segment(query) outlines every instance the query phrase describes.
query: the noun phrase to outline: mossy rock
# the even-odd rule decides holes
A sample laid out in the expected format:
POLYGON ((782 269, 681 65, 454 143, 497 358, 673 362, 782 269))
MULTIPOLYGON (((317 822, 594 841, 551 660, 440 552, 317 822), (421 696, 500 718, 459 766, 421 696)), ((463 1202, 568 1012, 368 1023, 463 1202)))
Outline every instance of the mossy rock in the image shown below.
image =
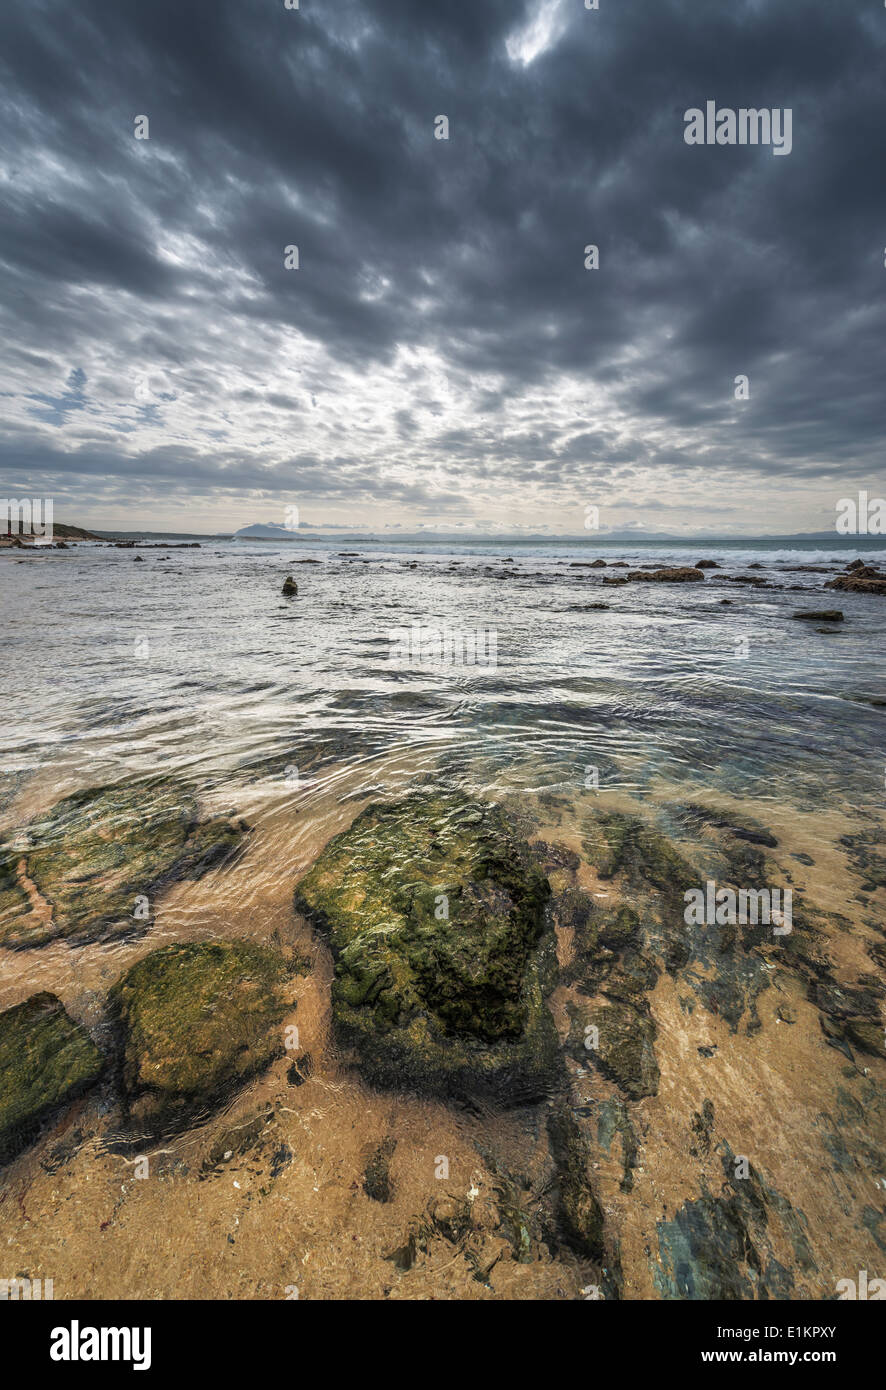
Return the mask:
POLYGON ((561 929, 574 931, 578 945, 583 949, 596 944, 596 933, 594 926, 598 912, 597 905, 591 895, 582 889, 570 887, 556 894, 552 900, 551 909, 555 926, 561 929))
POLYGON ((42 992, 32 996, 23 1003, 0 1014, 0 1164, 9 1162, 36 1137, 43 1122, 51 1113, 83 1092, 97 1080, 103 1068, 103 1059, 86 1031, 69 1017, 59 999, 51 993, 42 992))
POLYGON ((553 985, 554 946, 544 909, 551 890, 526 846, 499 808, 456 794, 421 793, 399 802, 368 806, 347 831, 333 839, 296 888, 296 908, 328 937, 335 962, 332 1002, 336 1035, 343 1047, 352 1048, 371 1083, 441 1094, 492 1093, 502 1102, 520 1102, 546 1092, 557 1058, 557 1037, 543 996, 553 985))
POLYGON ((291 973, 281 955, 245 941, 220 941, 169 945, 151 953, 135 964, 110 992, 110 1006, 121 1027, 121 1077, 128 1122, 151 1133, 175 1129, 202 1117, 285 1051, 282 1031, 277 1027, 288 1007, 286 985, 291 973))
POLYGON ((647 997, 655 987, 659 976, 655 963, 649 957, 639 952, 631 950, 625 952, 617 966, 607 976, 600 990, 609 998, 633 1004, 643 1012, 648 1008, 647 997))
POLYGON ((158 781, 85 789, 65 798, 0 845, 0 944, 13 948, 42 945, 56 939, 94 940, 143 930, 152 910, 152 896, 172 880, 198 877, 227 858, 240 843, 245 826, 223 817, 200 822, 197 803, 192 791, 172 778, 158 781))

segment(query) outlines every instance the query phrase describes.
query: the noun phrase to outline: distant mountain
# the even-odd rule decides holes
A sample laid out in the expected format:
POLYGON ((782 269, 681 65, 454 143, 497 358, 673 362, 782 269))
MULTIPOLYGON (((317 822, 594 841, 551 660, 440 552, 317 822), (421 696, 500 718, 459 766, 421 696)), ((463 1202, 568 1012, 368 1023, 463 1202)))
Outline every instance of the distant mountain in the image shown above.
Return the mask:
POLYGON ((350 528, 319 534, 309 528, 295 530, 276 523, 254 523, 235 532, 234 539, 268 540, 331 545, 353 544, 433 546, 448 545, 496 545, 510 547, 552 545, 575 547, 619 546, 634 547, 666 545, 687 548, 721 545, 737 548, 748 548, 762 543, 783 545, 788 548, 797 543, 815 543, 835 549, 855 548, 884 543, 884 537, 842 536, 833 530, 792 534, 726 535, 710 532, 690 535, 636 530, 584 532, 576 534, 528 533, 521 534, 434 530, 427 528, 415 531, 357 532, 350 528))
POLYGON ((288 528, 284 525, 275 523, 255 523, 248 526, 243 527, 233 533, 233 539, 264 539, 296 541, 302 539, 297 529, 288 528))

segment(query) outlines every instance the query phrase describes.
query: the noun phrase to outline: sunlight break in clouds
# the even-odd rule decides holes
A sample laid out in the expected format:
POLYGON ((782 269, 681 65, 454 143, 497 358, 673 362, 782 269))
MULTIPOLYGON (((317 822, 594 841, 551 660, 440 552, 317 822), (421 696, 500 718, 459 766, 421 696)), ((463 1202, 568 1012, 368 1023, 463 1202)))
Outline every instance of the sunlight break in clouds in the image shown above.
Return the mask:
POLYGON ((511 62, 528 66, 541 54, 554 46, 562 36, 567 26, 567 15, 564 0, 547 0, 525 26, 506 38, 506 49, 511 62))

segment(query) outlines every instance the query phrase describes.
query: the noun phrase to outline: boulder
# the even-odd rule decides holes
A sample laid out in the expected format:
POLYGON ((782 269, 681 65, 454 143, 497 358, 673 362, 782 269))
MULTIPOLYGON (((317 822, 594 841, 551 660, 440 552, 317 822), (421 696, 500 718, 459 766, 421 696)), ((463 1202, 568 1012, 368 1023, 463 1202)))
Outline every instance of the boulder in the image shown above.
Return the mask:
POLYGON ((285 596, 296 596, 298 593, 298 587, 292 576, 290 574, 284 582, 281 593, 285 596))
POLYGON ((286 987, 291 967, 278 952, 241 940, 173 944, 154 951, 135 964, 109 992, 110 1011, 119 1025, 122 1088, 127 1121, 133 1127, 153 1134, 177 1129, 206 1115, 285 1050, 281 1021, 289 1006, 286 987))
POLYGON ((420 793, 396 803, 369 805, 346 832, 332 840, 296 888, 295 906, 328 938, 336 966, 331 1000, 338 1043, 352 1050, 369 1082, 379 1086, 408 1087, 429 1094, 460 1095, 484 1093, 503 1103, 520 1102, 545 1094, 557 1061, 557 1039, 544 997, 554 983, 554 942, 544 909, 551 889, 527 848, 499 808, 455 794, 420 793))
POLYGON ((9 1162, 36 1137, 44 1120, 96 1082, 103 1068, 102 1058, 86 1030, 71 1020, 57 996, 46 991, 32 996, 23 1003, 0 1013, 0 1165, 9 1162))

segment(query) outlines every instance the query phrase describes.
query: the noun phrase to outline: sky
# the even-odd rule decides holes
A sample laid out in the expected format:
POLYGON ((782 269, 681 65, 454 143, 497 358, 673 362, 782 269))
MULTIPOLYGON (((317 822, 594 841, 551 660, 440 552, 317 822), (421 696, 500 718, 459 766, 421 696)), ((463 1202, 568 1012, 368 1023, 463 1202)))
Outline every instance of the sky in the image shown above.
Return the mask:
POLYGON ((886 6, 874 0, 600 0, 596 11, 579 0, 301 0, 297 10, 275 0, 7 0, 0 21, 0 492, 53 500, 55 520, 101 528, 216 531, 297 517, 303 528, 585 534, 590 530, 759 534, 832 530, 838 499, 886 487, 883 446, 886 306, 886 6), (686 143, 686 111, 790 109, 793 146, 686 143))

